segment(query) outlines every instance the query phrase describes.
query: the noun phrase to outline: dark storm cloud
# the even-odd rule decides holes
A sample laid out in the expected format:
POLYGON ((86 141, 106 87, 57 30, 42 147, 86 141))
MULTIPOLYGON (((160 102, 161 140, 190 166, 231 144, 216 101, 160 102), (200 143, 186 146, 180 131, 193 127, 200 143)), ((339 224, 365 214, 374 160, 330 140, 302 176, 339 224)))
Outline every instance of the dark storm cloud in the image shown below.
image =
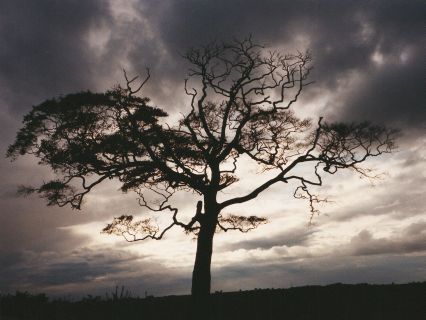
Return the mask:
MULTIPOLYGON (((387 123, 420 124, 425 120, 424 96, 419 95, 424 84, 420 62, 424 53, 421 46, 423 18, 421 1, 372 1, 361 3, 357 1, 192 1, 179 1, 141 1, 133 5, 135 17, 126 19, 114 18, 108 2, 100 1, 40 1, 34 2, 6 1, 1 4, 2 15, 0 33, 2 45, 0 71, 1 69, 2 98, 10 108, 28 109, 30 105, 42 99, 63 93, 90 88, 99 88, 97 81, 108 78, 109 74, 115 76, 128 58, 132 74, 143 74, 146 66, 152 68, 152 78, 145 93, 156 95, 160 102, 173 104, 175 94, 177 88, 182 88, 187 66, 180 55, 191 46, 197 46, 213 40, 221 41, 253 35, 256 40, 270 46, 284 46, 289 50, 300 49, 297 38, 305 37, 313 53, 315 68, 311 77, 317 83, 306 92, 306 97, 313 99, 327 91, 336 91, 342 80, 355 70, 363 75, 362 85, 335 102, 327 113, 333 119, 368 119, 387 123), (101 27, 109 34, 101 54, 87 45, 88 32, 101 27), (382 53, 387 63, 381 68, 375 68, 371 58, 375 51, 382 53), (403 64, 396 61, 405 53, 406 60, 403 64), (408 76, 411 81, 400 81, 408 76)), ((123 81, 120 79, 109 79, 109 84, 123 81)), ((176 107, 169 104, 166 108, 176 107)))
MULTIPOLYGON (((286 4, 282 2, 278 6, 276 1, 268 1, 261 3, 257 1, 189 1, 166 1, 160 4, 154 3, 147 7, 145 13, 149 16, 152 10, 155 13, 159 13, 159 18, 155 22, 159 32, 170 51, 183 51, 192 46, 199 46, 211 41, 218 41, 229 40, 235 37, 242 38, 252 33, 265 41, 282 41, 283 31, 289 35, 290 30, 285 29, 286 22, 273 19, 282 13, 278 13, 286 4)), ((290 20, 293 20, 291 7, 288 15, 290 20)))
POLYGON ((288 247, 299 246, 305 246, 308 244, 311 237, 317 230, 311 227, 305 226, 287 230, 283 233, 270 235, 266 237, 252 239, 224 245, 218 250, 226 250, 232 251, 242 249, 248 250, 257 249, 268 249, 272 248, 276 246, 284 246, 288 247))
MULTIPOLYGON (((113 17, 111 6, 102 1, 61 1, 40 1, 36 2, 8 1, 2 3, 0 37, 4 48, 0 54, 1 83, 3 88, 2 98, 10 108, 27 110, 30 105, 46 98, 71 91, 99 88, 97 82, 112 76, 117 77, 117 72, 129 60, 131 73, 143 75, 146 66, 152 68, 152 79, 145 92, 163 103, 166 108, 176 108, 173 104, 177 92, 183 93, 182 88, 187 66, 181 56, 189 47, 201 45, 214 40, 221 41, 253 35, 256 40, 270 46, 284 46, 289 50, 300 49, 297 38, 305 37, 313 53, 315 68, 311 77, 317 83, 306 92, 306 97, 314 99, 325 92, 338 89, 340 81, 354 71, 360 71, 364 78, 360 86, 333 104, 327 112, 333 119, 367 119, 384 122, 421 123, 425 120, 424 98, 419 94, 424 82, 419 62, 424 53, 420 45, 422 37, 422 5, 420 1, 370 1, 362 4, 358 1, 191 1, 140 1, 133 5, 135 17, 126 19, 113 17), (89 48, 87 40, 88 32, 101 28, 108 33, 104 49, 89 48), (371 58, 375 51, 381 52, 388 63, 382 68, 375 68, 371 58), (403 53, 407 56, 403 64, 396 62, 403 53), (400 81, 408 75, 411 81, 400 81)), ((121 78, 109 79, 108 84, 122 82, 121 78)))
MULTIPOLYGON (((336 91, 344 80, 354 72, 359 72, 362 78, 360 86, 351 89, 347 96, 340 96, 326 112, 331 119, 358 120, 372 120, 387 124, 412 125, 424 126, 426 119, 425 96, 421 94, 425 84, 421 64, 424 51, 421 45, 423 36, 423 5, 421 1, 371 1, 365 2, 351 1, 202 1, 186 0, 188 1, 143 2, 141 13, 148 18, 155 15, 158 19, 151 19, 152 27, 173 59, 177 52, 184 52, 188 47, 201 45, 214 40, 220 41, 244 37, 252 33, 255 39, 270 46, 285 45, 290 50, 308 48, 294 48, 299 37, 306 37, 314 57, 314 70, 311 77, 316 83, 307 96, 312 100, 329 91, 336 91), (385 62, 382 68, 376 67, 372 58, 375 52, 382 54, 385 62)), ((133 59, 138 56, 139 47, 135 47, 133 59)), ((173 72, 169 70, 171 77, 173 72)))
POLYGON ((410 60, 406 64, 399 62, 386 64, 379 70, 366 70, 366 81, 356 88, 346 97, 347 101, 342 113, 342 117, 348 119, 352 117, 355 120, 367 120, 380 123, 391 123, 404 127, 408 124, 412 124, 420 126, 423 130, 426 129, 426 95, 421 94, 425 87, 424 75, 418 62, 424 57, 424 52, 413 52, 410 60))
POLYGON ((19 114, 29 109, 30 106, 52 96, 73 91, 86 89, 93 86, 92 67, 95 62, 86 42, 85 37, 90 28, 109 18, 106 2, 93 0, 85 1, 66 0, 62 1, 45 0, 37 1, 7 0, 0 2, 0 68, 1 102, 19 114))

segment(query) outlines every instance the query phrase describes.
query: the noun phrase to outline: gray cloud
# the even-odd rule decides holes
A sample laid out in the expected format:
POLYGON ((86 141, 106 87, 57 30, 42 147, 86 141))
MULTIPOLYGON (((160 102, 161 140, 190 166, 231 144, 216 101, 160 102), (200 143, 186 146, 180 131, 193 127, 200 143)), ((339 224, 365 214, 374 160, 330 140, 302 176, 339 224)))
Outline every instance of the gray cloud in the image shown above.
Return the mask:
POLYGON ((237 264, 231 264, 213 271, 213 290, 223 290, 227 291, 241 289, 252 289, 256 287, 267 288, 277 288, 308 285, 324 285, 338 282, 349 283, 403 283, 423 279, 426 275, 424 268, 424 261, 426 257, 423 253, 411 256, 399 255, 350 257, 340 256, 329 256, 312 258, 294 261, 278 260, 259 263, 248 261, 237 264))
POLYGON ((272 248, 276 246, 284 246, 288 247, 299 246, 306 246, 309 242, 312 235, 316 233, 317 230, 312 227, 304 226, 287 230, 281 233, 277 234, 269 235, 265 237, 252 239, 224 245, 220 250, 234 251, 240 249, 250 250, 255 249, 268 249, 272 248))
POLYGON ((83 247, 75 250, 60 252, 40 252, 26 251, 1 257, 0 264, 2 268, 0 272, 0 286, 3 292, 10 292, 16 290, 33 290, 42 291, 52 294, 71 294, 75 296, 84 295, 88 293, 104 294, 113 290, 116 285, 124 286, 134 294, 140 295, 147 291, 159 295, 183 293, 188 291, 190 283, 188 277, 179 270, 171 270, 164 267, 160 268, 158 264, 147 256, 136 255, 125 250, 120 250, 104 247, 93 249, 83 247))
MULTIPOLYGON (((385 175, 383 180, 387 187, 378 189, 377 192, 372 193, 368 200, 364 199, 360 201, 354 202, 339 210, 331 210, 329 213, 329 219, 337 221, 350 221, 357 218, 369 216, 386 216, 389 218, 401 220, 411 217, 425 215, 424 195, 426 191, 426 177, 423 173, 426 160, 422 154, 422 144, 410 150, 404 150, 402 154, 394 156, 399 158, 399 163, 395 164, 395 168, 390 168, 391 177, 385 175)), ((367 184, 365 188, 367 194, 369 188, 367 184)))
POLYGON ((418 50, 417 52, 413 52, 407 63, 389 62, 377 70, 366 70, 364 75, 366 80, 349 94, 341 116, 346 119, 361 120, 367 120, 380 123, 391 123, 397 126, 416 125, 424 129, 426 128, 426 101, 425 96, 419 94, 425 86, 425 82, 422 73, 419 69, 419 62, 425 53, 418 50))
POLYGON ((419 62, 424 53, 420 45, 422 37, 422 3, 418 1, 372 1, 361 5, 355 1, 263 1, 186 1, 141 1, 133 5, 135 18, 115 18, 107 2, 85 1, 83 5, 74 1, 66 1, 58 5, 48 0, 26 5, 21 1, 3 2, 1 38, 7 50, 2 51, 0 68, 3 91, 2 97, 11 108, 24 110, 41 99, 67 92, 90 88, 99 90, 99 82, 112 83, 121 82, 121 78, 105 80, 112 74, 116 77, 127 59, 134 74, 143 74, 145 67, 152 67, 152 80, 146 91, 168 108, 175 108, 173 103, 183 84, 187 66, 180 55, 191 46, 197 46, 213 40, 221 41, 253 34, 256 40, 271 46, 283 45, 292 51, 300 36, 306 37, 315 59, 312 77, 316 82, 314 89, 307 89, 307 98, 314 99, 327 92, 338 90, 340 81, 356 70, 363 76, 362 84, 334 103, 334 109, 327 112, 331 119, 366 119, 388 123, 424 125, 426 117, 423 98, 419 94, 425 85, 419 62), (103 49, 89 47, 86 40, 89 31, 103 30, 108 33, 103 49), (377 50, 389 61, 383 68, 375 68, 371 58, 377 50), (397 63, 403 53, 407 55, 405 63, 397 63), (409 75, 411 81, 401 81, 409 75), (16 90, 26 93, 17 95, 16 90))
POLYGON ((97 24, 109 19, 108 9, 105 2, 93 1, 86 1, 82 2, 69 0, 59 2, 47 0, 33 2, 19 1, 3 1, 0 5, 0 38, 2 49, 0 53, 0 68, 1 100, 3 104, 7 104, 12 111, 20 114, 24 110, 28 110, 31 105, 39 102, 44 99, 71 91, 81 90, 93 87, 95 78, 92 74, 96 62, 85 41, 85 37, 88 31, 97 24))
MULTIPOLYGON (((13 252, 17 250, 33 250, 37 251, 50 250, 60 250, 83 244, 88 239, 82 236, 76 236, 66 231, 58 228, 72 221, 78 221, 77 217, 70 212, 66 211, 58 214, 44 210, 30 210, 25 207, 14 206, 11 208, 7 206, 2 206, 2 210, 8 210, 9 208, 14 211, 3 211, 0 215, 0 221, 2 229, 0 249, 2 253, 13 252)), ((44 203, 38 203, 37 209, 41 209, 44 203)))
MULTIPOLYGON (((421 14, 423 7, 421 1, 372 1, 361 4, 356 1, 262 1, 218 1, 168 1, 159 3, 143 2, 141 11, 144 16, 156 15, 157 19, 150 19, 151 26, 173 60, 178 52, 183 52, 190 46, 197 46, 213 40, 220 41, 244 37, 252 33, 255 38, 269 46, 283 45, 293 51, 299 36, 307 38, 315 60, 312 78, 317 82, 311 92, 307 92, 309 99, 315 99, 327 92, 335 92, 343 80, 354 72, 360 72, 363 81, 358 87, 352 88, 347 96, 340 96, 328 113, 329 118, 349 120, 371 120, 389 124, 398 124, 403 127, 407 125, 424 125, 426 118, 425 99, 419 95, 424 85, 424 77, 419 64, 425 52, 421 46, 423 18, 421 14), (387 63, 381 68, 375 68, 372 56, 376 51, 383 55, 387 63), (403 64, 400 59, 406 59, 403 64)), ((145 47, 136 46, 132 57, 132 61, 142 58, 145 47)), ((173 69, 168 69, 167 74, 173 78, 173 69)), ((176 72, 182 72, 182 68, 175 68, 176 72)), ((157 47, 153 46, 151 52, 155 52, 157 47)))
MULTIPOLYGON (((425 214, 423 194, 424 194, 423 189, 421 185, 413 184, 413 186, 420 187, 420 190, 415 190, 405 193, 409 189, 399 188, 391 189, 387 192, 383 191, 374 199, 374 203, 365 201, 351 204, 342 210, 336 211, 334 210, 330 212, 330 219, 337 221, 349 221, 360 217, 385 215, 397 219, 404 219, 408 217, 425 214)), ((426 179, 418 179, 422 181, 426 179)))
POLYGON ((410 225, 401 232, 401 234, 388 238, 376 238, 367 230, 362 231, 351 239, 349 251, 355 255, 395 254, 405 254, 417 252, 422 252, 426 251, 426 221, 419 221, 421 222, 414 223, 410 225))

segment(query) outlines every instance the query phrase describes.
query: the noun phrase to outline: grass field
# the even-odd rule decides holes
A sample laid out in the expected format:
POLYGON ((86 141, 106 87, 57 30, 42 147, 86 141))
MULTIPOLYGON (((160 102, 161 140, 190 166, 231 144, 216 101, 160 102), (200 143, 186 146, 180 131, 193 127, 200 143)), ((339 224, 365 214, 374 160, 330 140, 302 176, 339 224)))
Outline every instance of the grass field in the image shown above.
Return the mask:
POLYGON ((207 319, 290 319, 294 320, 311 319, 337 319, 341 320, 352 319, 357 320, 372 319, 376 320, 385 319, 417 320, 426 319, 426 282, 404 284, 376 285, 360 284, 356 285, 336 284, 325 286, 310 286, 285 289, 264 289, 224 293, 218 292, 211 295, 209 300, 200 305, 195 305, 190 296, 173 296, 137 298, 116 292, 100 297, 89 296, 78 301, 52 300, 45 295, 32 295, 28 293, 17 293, 13 295, 0 295, 0 320, 33 319, 48 320, 53 319, 64 320, 71 319, 75 320, 150 319, 160 320, 165 319, 207 319))

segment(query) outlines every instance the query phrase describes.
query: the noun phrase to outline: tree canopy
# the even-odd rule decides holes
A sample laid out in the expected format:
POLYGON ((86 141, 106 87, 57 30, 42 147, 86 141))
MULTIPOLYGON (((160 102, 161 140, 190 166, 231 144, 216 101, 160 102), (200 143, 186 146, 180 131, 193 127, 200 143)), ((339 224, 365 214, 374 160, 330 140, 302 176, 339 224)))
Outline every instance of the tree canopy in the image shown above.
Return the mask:
POLYGON ((184 88, 190 103, 188 112, 174 125, 167 123, 167 112, 150 104, 148 97, 141 97, 140 92, 150 75, 137 86, 137 77, 129 79, 125 73, 126 87, 118 86, 103 93, 81 92, 46 101, 36 106, 25 116, 23 128, 19 131, 15 143, 8 148, 8 157, 31 154, 37 157, 42 165, 49 165, 58 177, 39 186, 22 189, 22 192, 36 192, 47 200, 48 205, 69 206, 80 210, 84 198, 95 186, 107 179, 117 179, 121 184, 121 191, 137 191, 140 204, 154 211, 170 210, 172 214, 171 224, 161 230, 148 219, 136 221, 129 215, 118 216, 103 231, 107 233, 123 235, 129 242, 148 238, 159 239, 172 227, 179 226, 186 232, 194 232, 198 238, 197 256, 193 274, 195 283, 198 274, 204 273, 200 293, 210 290, 210 267, 213 233, 217 230, 237 230, 246 232, 266 222, 266 218, 240 215, 222 216, 222 210, 232 205, 252 200, 276 183, 299 182, 293 196, 309 200, 312 215, 316 210, 315 204, 323 200, 310 191, 309 186, 322 186, 324 174, 334 174, 342 169, 351 169, 362 175, 369 175, 369 169, 361 166, 366 159, 394 151, 394 130, 369 123, 327 123, 321 118, 314 120, 299 118, 291 108, 296 102, 304 87, 310 84, 309 78, 311 58, 309 53, 283 54, 276 52, 268 52, 250 39, 223 44, 214 44, 192 49, 184 56, 191 66, 184 88), (244 156, 265 171, 273 171, 274 177, 256 186, 247 194, 233 196, 221 202, 217 198, 218 193, 238 182, 237 169, 239 159, 244 156), (170 205, 169 200, 177 190, 191 191, 200 195, 204 202, 198 202, 193 217, 185 223, 179 219, 178 210, 170 205), (148 189, 163 199, 155 206, 146 201, 144 195, 148 189), (312 173, 306 177, 294 172, 301 164, 308 165, 312 173))

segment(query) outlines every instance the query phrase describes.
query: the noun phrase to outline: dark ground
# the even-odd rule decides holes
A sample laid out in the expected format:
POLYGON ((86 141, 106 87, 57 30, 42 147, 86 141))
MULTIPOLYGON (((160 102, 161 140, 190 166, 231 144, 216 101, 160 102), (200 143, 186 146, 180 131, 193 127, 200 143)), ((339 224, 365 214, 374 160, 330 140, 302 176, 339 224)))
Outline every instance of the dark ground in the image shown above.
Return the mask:
POLYGON ((95 297, 89 296, 79 301, 50 300, 44 295, 31 295, 27 293, 17 293, 13 295, 0 295, 0 320, 33 319, 47 320, 54 319, 62 320, 73 319, 83 320, 142 319, 153 319, 157 320, 168 319, 207 319, 260 319, 264 320, 271 319, 337 319, 341 320, 352 319, 362 320, 369 319, 396 319, 409 320, 426 319, 426 282, 408 284, 374 285, 362 284, 354 285, 336 284, 325 286, 312 286, 283 289, 268 289, 212 294, 209 301, 202 306, 194 307, 190 296, 177 296, 137 298, 128 297, 119 290, 104 297, 95 297))

